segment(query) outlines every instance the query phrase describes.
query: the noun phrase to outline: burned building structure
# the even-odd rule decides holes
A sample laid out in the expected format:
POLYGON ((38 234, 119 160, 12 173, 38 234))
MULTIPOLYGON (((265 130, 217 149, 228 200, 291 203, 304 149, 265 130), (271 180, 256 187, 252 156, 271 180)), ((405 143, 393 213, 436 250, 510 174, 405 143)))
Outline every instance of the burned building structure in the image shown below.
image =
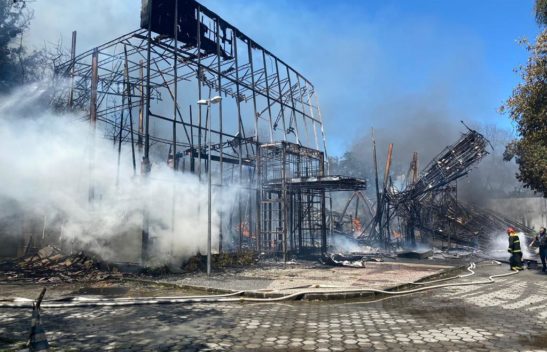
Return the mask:
MULTIPOLYGON (((414 152, 403 189, 397 189, 390 177, 390 168, 393 149, 393 144, 389 148, 382 187, 377 180, 377 199, 374 203, 360 192, 355 192, 347 202, 337 221, 343 222, 351 202, 355 202, 355 213, 350 218, 355 239, 367 245, 380 246, 387 249, 397 247, 416 248, 419 244, 449 249, 453 246, 461 246, 478 250, 489 248, 497 236, 504 233, 507 227, 512 227, 526 235, 532 234, 533 230, 523 224, 490 210, 485 209, 458 199, 457 192, 457 180, 467 175, 488 153, 489 141, 479 132, 469 128, 464 124, 467 130, 455 143, 446 147, 424 167, 422 171, 418 171, 418 155, 414 152)), ((374 160, 376 160, 375 147, 373 147, 374 160)))
MULTIPOLYGON (((464 245, 488 242, 488 233, 509 224, 526 232, 527 228, 500 216, 462 203, 454 194, 454 181, 462 177, 487 154, 487 140, 478 132, 470 130, 458 141, 444 150, 419 173, 416 154, 411 163, 409 182, 403 190, 396 190, 390 176, 391 147, 382 183, 376 179, 376 200, 366 197, 367 182, 362 179, 330 174, 326 138, 316 90, 313 84, 294 68, 196 0, 142 0, 140 28, 89 50, 76 55, 76 35, 74 31, 70 59, 56 68, 56 78, 63 82, 58 103, 89 121, 92 132, 113 141, 119 156, 123 145, 129 150, 133 173, 124 177, 154 177, 154 163, 166 163, 177 173, 190 173, 217 192, 235 186, 239 190, 234 206, 218 215, 218 246, 214 251, 239 251, 245 249, 279 255, 285 259, 292 253, 326 253, 335 236, 342 235, 361 243, 390 250, 403 246, 415 246, 417 241, 443 239, 464 245), (333 196, 350 197, 341 212, 333 208, 333 196), (355 202, 355 212, 349 217, 350 202, 355 202)), ((142 262, 146 262, 153 251, 154 233, 144 208, 140 238, 142 262)), ((92 184, 89 189, 89 200, 98 196, 92 184)), ((378 172, 376 153, 373 146, 376 176, 378 172)), ((185 229, 173 229, 173 236, 185 229)), ((209 213, 211 202, 219 201, 209 197, 209 213)))
MULTIPOLYGON (((142 0, 141 28, 76 56, 76 33, 73 33, 71 59, 56 69, 59 77, 70 80, 69 89, 63 96, 71 110, 85 112, 91 126, 119 145, 130 144, 134 172, 146 177, 153 172, 152 159, 164 160, 177 172, 196 174, 201 180, 218 189, 236 184, 242 189, 236 207, 231 212, 220 214, 220 247, 228 245, 236 249, 244 248, 281 254, 310 250, 327 251, 327 206, 331 192, 365 189, 365 180, 330 175, 328 171, 326 139, 315 87, 307 78, 215 13, 194 0, 142 0), (226 237, 235 239, 227 244, 226 237)), ((151 235, 144 215, 142 238, 142 249, 145 258, 151 235)))

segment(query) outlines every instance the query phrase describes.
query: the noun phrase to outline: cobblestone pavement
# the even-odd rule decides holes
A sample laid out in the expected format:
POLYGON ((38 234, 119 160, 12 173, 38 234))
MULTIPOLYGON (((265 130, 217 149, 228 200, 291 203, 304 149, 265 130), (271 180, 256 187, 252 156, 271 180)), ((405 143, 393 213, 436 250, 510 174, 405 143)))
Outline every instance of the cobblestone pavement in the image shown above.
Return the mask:
MULTIPOLYGON (((197 351, 201 350, 296 351, 373 351, 378 350, 401 351, 547 351, 547 276, 534 271, 526 271, 516 275, 498 279, 495 284, 444 288, 423 293, 368 302, 349 302, 345 301, 241 304, 236 303, 152 305, 114 308, 106 307, 57 309, 44 309, 42 313, 43 324, 53 350, 197 351)), ((31 312, 27 309, 0 309, 0 348, 14 349, 13 340, 23 340, 28 332, 31 312)), ((490 274, 506 272, 506 267, 485 266, 478 268, 477 275, 464 280, 482 280, 490 274)))

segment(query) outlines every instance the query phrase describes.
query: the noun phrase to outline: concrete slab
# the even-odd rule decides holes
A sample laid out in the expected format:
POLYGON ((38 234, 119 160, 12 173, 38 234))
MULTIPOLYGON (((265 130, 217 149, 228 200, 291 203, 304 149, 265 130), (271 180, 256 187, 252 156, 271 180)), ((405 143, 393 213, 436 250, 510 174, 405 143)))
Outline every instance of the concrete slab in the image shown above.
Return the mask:
POLYGON ((214 273, 209 277, 201 273, 181 278, 171 278, 160 281, 172 283, 189 288, 198 288, 220 292, 233 291, 245 291, 246 295, 264 297, 274 297, 301 291, 322 292, 332 292, 344 290, 355 290, 360 288, 391 289, 451 270, 460 266, 456 265, 439 265, 423 263, 381 262, 368 262, 364 268, 339 267, 326 266, 305 262, 294 264, 277 264, 235 271, 229 271, 221 273, 214 273))

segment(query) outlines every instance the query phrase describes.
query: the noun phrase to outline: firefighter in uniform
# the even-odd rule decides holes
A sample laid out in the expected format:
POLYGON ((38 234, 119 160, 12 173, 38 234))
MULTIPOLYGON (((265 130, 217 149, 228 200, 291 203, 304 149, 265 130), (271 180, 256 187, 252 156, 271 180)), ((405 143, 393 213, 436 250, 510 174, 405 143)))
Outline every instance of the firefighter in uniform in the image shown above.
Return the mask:
POLYGON ((522 261, 522 254, 519 237, 515 230, 511 227, 507 229, 507 233, 509 238, 509 244, 508 251, 511 255, 510 260, 510 264, 511 270, 523 270, 522 261))
POLYGON ((547 235, 545 227, 541 227, 539 233, 535 238, 530 245, 531 248, 536 242, 539 248, 539 253, 542 264, 542 271, 545 272, 547 271, 547 235))

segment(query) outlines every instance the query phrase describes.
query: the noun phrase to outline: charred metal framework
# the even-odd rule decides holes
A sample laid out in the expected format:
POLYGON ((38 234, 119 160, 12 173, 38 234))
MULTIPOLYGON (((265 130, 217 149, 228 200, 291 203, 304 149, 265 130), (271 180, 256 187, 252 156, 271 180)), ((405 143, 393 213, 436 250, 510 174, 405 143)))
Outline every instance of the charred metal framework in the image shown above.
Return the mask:
POLYGON ((327 249, 327 208, 326 204, 327 192, 338 191, 352 191, 366 188, 366 181, 347 177, 326 175, 325 170, 324 153, 289 142, 260 144, 258 158, 258 168, 260 189, 258 250, 270 250, 282 252, 285 257, 287 252, 301 252, 305 249, 320 248, 323 255, 327 249))
MULTIPOLYGON (((449 248, 453 245, 468 246, 479 249, 489 246, 493 235, 503 233, 506 227, 510 226, 528 235, 533 231, 522 224, 506 218, 497 213, 457 200, 457 180, 468 174, 473 167, 488 154, 488 140, 477 131, 469 129, 457 141, 444 149, 423 168, 422 172, 418 173, 418 155, 414 152, 406 178, 406 185, 401 191, 395 188, 389 177, 393 146, 388 147, 388 155, 384 175, 383 189, 378 189, 376 205, 360 192, 354 192, 341 214, 333 213, 334 231, 340 234, 353 233, 353 238, 372 246, 383 246, 387 249, 403 246, 409 248, 415 247, 418 242, 449 248), (355 213, 348 215, 349 206, 353 200, 355 204, 355 213)), ((378 188, 380 183, 377 179, 376 183, 378 188)))
POLYGON ((454 188, 453 182, 469 173, 471 167, 487 155, 488 140, 477 131, 469 129, 460 139, 443 150, 418 174, 418 158, 415 152, 410 165, 408 178, 410 181, 403 190, 396 190, 389 178, 389 172, 393 148, 390 144, 384 176, 384 186, 382 194, 378 198, 375 217, 368 228, 368 240, 382 243, 388 248, 392 243, 393 227, 397 227, 400 236, 399 242, 404 241, 405 246, 412 247, 416 246, 416 229, 435 234, 434 227, 442 228, 447 233, 452 233, 454 229, 449 229, 444 226, 439 227, 439 219, 448 219, 443 215, 448 209, 454 188), (394 226, 396 222, 399 226, 394 226))
MULTIPOLYGON (((224 232, 238 232, 238 240, 231 244, 237 248, 248 247, 285 253, 307 247, 326 247, 325 207, 326 191, 339 188, 364 188, 364 181, 326 177, 327 150, 322 118, 314 85, 300 73, 207 8, 193 0, 142 0, 141 28, 76 56, 74 34, 71 60, 59 67, 59 73, 71 79, 67 105, 73 109, 89 111, 89 119, 120 147, 124 143, 131 143, 133 169, 137 173, 137 162, 141 158, 140 173, 145 176, 151 172, 151 158, 166 160, 176 171, 196 173, 200 178, 207 173, 212 173, 217 187, 238 183, 246 190, 232 213, 221 215, 221 244, 224 232), (221 103, 206 108, 196 104, 197 100, 210 99, 214 95, 223 96, 221 103), (282 172, 272 179, 271 172, 282 172)), ((142 240, 145 253, 150 238, 145 208, 142 240)))

